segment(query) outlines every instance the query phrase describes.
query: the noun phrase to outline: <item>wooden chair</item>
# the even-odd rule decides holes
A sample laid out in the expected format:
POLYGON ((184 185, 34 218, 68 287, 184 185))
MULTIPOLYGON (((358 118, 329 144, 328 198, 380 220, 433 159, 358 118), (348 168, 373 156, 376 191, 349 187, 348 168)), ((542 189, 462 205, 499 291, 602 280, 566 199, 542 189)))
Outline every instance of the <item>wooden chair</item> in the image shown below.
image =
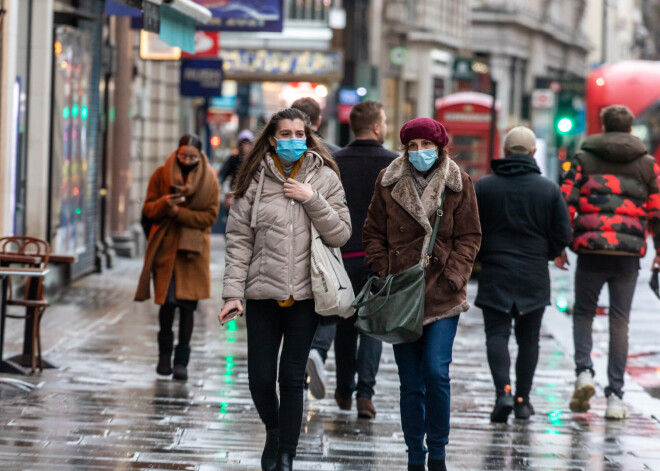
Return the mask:
MULTIPOLYGON (((23 295, 21 299, 13 298, 10 279, 9 290, 7 294, 7 305, 25 307, 25 314, 6 314, 6 317, 32 321, 32 346, 31 350, 32 372, 36 371, 36 358, 39 359, 39 369, 43 372, 43 364, 41 351, 40 324, 42 316, 49 305, 44 296, 44 277, 27 277, 23 290, 23 295), (37 352, 37 357, 35 355, 35 345, 37 352)), ((46 241, 37 238, 24 236, 11 236, 0 238, 0 254, 5 255, 5 263, 23 263, 35 268, 47 268, 50 254, 50 246, 46 241), (21 257, 26 258, 21 262, 21 257)))

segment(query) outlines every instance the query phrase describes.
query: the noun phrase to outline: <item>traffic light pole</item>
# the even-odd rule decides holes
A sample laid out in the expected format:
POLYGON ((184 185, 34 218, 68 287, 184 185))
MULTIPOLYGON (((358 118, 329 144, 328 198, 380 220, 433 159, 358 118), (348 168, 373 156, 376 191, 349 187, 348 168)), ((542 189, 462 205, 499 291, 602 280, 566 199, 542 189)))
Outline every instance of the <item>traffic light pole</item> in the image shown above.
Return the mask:
POLYGON ((492 102, 490 120, 489 145, 488 149, 489 153, 488 158, 492 159, 495 154, 495 136, 497 127, 496 118, 496 106, 497 86, 497 82, 491 78, 491 90, 492 102))

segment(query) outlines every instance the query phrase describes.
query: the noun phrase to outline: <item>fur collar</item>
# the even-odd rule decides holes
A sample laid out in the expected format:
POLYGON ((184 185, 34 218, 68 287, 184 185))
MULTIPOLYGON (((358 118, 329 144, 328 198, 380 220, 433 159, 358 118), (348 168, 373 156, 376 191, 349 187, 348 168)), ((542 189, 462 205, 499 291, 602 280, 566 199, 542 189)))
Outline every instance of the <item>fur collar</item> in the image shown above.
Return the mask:
POLYGON ((394 185, 391 194, 392 198, 409 213, 411 217, 423 227, 426 233, 421 254, 420 263, 424 263, 426 253, 432 232, 431 219, 441 203, 441 196, 446 187, 459 194, 463 189, 461 172, 457 164, 446 156, 438 170, 433 176, 421 198, 416 191, 408 160, 403 156, 394 160, 387 168, 381 181, 383 187, 394 185))

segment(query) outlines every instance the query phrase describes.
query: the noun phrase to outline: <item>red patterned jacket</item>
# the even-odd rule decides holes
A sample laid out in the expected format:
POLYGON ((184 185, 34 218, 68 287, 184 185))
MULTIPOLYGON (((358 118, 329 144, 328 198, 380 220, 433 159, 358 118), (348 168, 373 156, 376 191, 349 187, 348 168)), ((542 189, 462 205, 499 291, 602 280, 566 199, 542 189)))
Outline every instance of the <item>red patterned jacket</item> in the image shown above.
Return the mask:
POLYGON ((587 137, 573 161, 562 186, 562 192, 567 202, 573 226, 572 250, 577 253, 603 253, 613 255, 633 255, 644 256, 646 252, 646 241, 649 231, 653 235, 656 252, 660 256, 660 165, 648 154, 642 141, 629 133, 610 132, 587 137))

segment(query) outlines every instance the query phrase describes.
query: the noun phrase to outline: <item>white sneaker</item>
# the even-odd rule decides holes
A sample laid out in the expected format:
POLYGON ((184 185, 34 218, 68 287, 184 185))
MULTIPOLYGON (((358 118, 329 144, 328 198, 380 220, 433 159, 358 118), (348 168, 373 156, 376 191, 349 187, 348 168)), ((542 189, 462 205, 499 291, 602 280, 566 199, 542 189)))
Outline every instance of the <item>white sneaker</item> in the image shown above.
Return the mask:
POLYGON ((306 366, 306 372, 310 379, 309 389, 313 397, 317 399, 321 399, 325 397, 326 389, 326 373, 324 367, 324 363, 320 354, 317 349, 311 349, 306 366))
POLYGON ((628 418, 629 415, 626 407, 622 399, 617 396, 616 394, 612 393, 607 398, 607 407, 605 413, 605 418, 610 419, 619 420, 628 418))
POLYGON ((575 384, 575 388, 569 406, 571 411, 576 412, 587 412, 590 408, 590 399, 595 393, 595 384, 593 380, 593 376, 589 370, 585 370, 578 375, 575 384))

